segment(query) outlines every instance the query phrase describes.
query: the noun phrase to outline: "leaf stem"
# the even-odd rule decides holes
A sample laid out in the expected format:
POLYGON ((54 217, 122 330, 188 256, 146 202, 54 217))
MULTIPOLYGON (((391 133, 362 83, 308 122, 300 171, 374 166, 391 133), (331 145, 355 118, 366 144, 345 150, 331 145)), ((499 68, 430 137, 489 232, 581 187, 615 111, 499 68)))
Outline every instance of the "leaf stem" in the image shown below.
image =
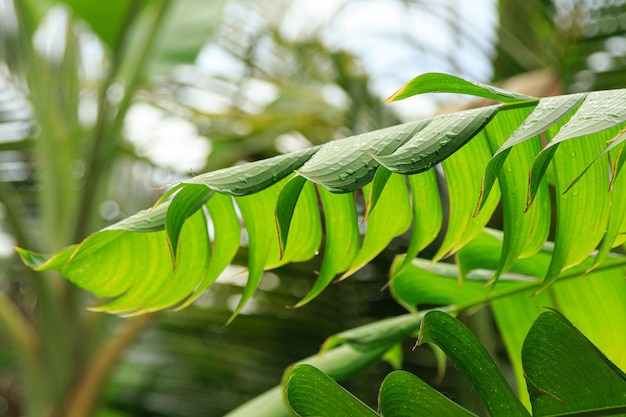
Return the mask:
MULTIPOLYGON (((540 287, 544 284, 540 279, 536 281, 529 281, 529 282, 497 293, 493 295, 489 294, 485 299, 478 302, 474 301, 454 306, 452 311, 458 313, 466 309, 490 303, 494 300, 515 294, 520 293, 533 288, 540 287)), ((594 272, 615 268, 626 267, 626 257, 622 258, 614 258, 606 261, 594 269, 594 272)), ((579 277, 579 276, 587 271, 588 267, 584 265, 579 265, 572 268, 566 272, 561 274, 556 280, 557 281, 579 277)))

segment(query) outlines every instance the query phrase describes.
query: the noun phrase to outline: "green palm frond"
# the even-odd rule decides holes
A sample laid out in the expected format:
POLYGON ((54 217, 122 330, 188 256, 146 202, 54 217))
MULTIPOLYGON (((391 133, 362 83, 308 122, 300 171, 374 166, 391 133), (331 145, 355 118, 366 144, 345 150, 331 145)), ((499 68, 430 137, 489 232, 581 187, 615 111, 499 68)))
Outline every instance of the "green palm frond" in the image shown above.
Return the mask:
POLYGON ((378 255, 393 238, 412 228, 407 260, 433 241, 442 225, 441 200, 432 167, 442 162, 450 208, 446 235, 434 260, 453 254, 480 233, 501 200, 504 223, 503 249, 494 279, 508 271, 516 260, 537 253, 548 239, 552 210, 555 214, 554 251, 543 284, 549 286, 563 270, 580 263, 597 247, 596 265, 626 239, 626 178, 619 173, 626 108, 626 90, 614 90, 539 99, 516 94, 442 74, 426 74, 408 83, 394 98, 429 92, 454 92, 485 96, 505 103, 433 117, 335 141, 306 150, 204 174, 178 184, 168 195, 174 198, 91 235, 80 244, 64 249, 49 258, 19 249, 25 263, 38 270, 56 269, 77 285, 109 301, 95 310, 132 314, 185 306, 210 285, 235 256, 240 244, 240 221, 244 221, 249 249, 248 280, 235 315, 254 294, 263 270, 315 257, 325 234, 325 248, 317 282, 300 304, 310 301, 339 275, 343 279, 378 255), (362 191, 365 201, 365 218, 360 218, 355 191, 362 191), (554 187, 556 203, 551 203, 549 186, 554 187), (360 236, 359 221, 367 225, 364 235, 360 236))

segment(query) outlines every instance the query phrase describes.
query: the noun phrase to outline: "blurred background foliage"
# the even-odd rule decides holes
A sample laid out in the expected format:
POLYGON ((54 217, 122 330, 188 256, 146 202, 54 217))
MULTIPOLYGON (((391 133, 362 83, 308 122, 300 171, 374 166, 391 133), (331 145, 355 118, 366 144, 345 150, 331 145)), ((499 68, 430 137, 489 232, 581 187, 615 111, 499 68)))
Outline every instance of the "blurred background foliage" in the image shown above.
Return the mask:
MULTIPOLYGON (((312 286, 316 261, 265 274, 260 290, 233 325, 223 326, 236 305, 246 276, 235 266, 192 306, 181 312, 125 319, 88 312, 85 307, 97 303, 55 274, 37 275, 22 266, 10 247, 16 245, 45 252, 55 251, 106 225, 151 205, 160 194, 154 189, 193 174, 279 154, 431 114, 445 105, 466 105, 456 97, 422 98, 383 107, 381 100, 414 75, 428 71, 446 72, 483 82, 500 81, 521 92, 539 95, 624 87, 626 75, 626 1, 520 0, 448 1, 396 0, 277 1, 123 0, 92 2, 83 0, 0 0, 0 416, 220 416, 278 383, 285 366, 316 352, 330 334, 404 311, 383 290, 391 257, 405 248, 407 241, 399 238, 380 257, 349 280, 333 286, 314 302, 300 309, 290 309, 312 286)), ((375 405, 379 383, 391 367, 381 363, 346 383, 351 392, 375 405)), ((481 411, 464 378, 452 369, 437 387, 472 409, 481 411)), ((497 357, 506 360, 486 309, 468 318, 468 322, 497 357)), ((437 376, 436 359, 407 353, 404 367, 433 382, 437 376)))

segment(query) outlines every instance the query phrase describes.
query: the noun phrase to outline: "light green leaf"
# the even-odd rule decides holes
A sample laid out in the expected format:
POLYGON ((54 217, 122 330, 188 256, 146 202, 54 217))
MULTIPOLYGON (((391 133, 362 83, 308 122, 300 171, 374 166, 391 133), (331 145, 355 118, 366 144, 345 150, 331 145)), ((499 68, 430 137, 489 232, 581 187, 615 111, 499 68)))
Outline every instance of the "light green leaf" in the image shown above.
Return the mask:
MULTIPOLYGON (((177 269, 173 271, 165 231, 145 233, 131 233, 112 227, 89 237, 80 245, 64 249, 43 263, 41 256, 30 260, 39 261, 38 270, 57 269, 78 286, 86 289, 103 298, 120 297, 95 309, 113 312, 151 311, 150 305, 158 300, 161 308, 166 308, 178 302, 182 290, 195 287, 202 279, 210 257, 210 248, 204 215, 199 212, 187 219, 181 233, 181 239, 184 244, 179 245, 178 252, 179 259, 186 259, 177 269), (151 280, 144 279, 147 273, 151 280)), ((155 227, 154 217, 163 218, 166 211, 157 209, 153 212, 143 212, 123 222, 132 227, 146 227, 151 228, 155 227)))
POLYGON ((610 195, 610 215, 607 229, 597 253, 593 267, 599 265, 608 255, 611 249, 623 242, 624 236, 620 237, 620 232, 623 232, 622 225, 626 226, 626 176, 622 175, 616 175, 612 180, 610 195))
POLYGON ((390 97, 384 101, 387 102, 398 101, 419 94, 435 92, 442 93, 455 93, 472 95, 507 102, 511 102, 531 100, 537 100, 533 97, 524 95, 508 91, 492 86, 472 81, 468 81, 452 75, 440 73, 425 73, 413 79, 407 83, 390 97))
POLYGON ((360 241, 354 197, 351 193, 345 194, 333 194, 319 186, 318 190, 325 214, 326 232, 326 245, 324 249, 324 257, 318 278, 310 291, 296 306, 302 306, 316 297, 325 288, 329 285, 336 275, 345 271, 350 267, 357 254, 360 241))
MULTIPOLYGON (((626 121, 626 89, 589 93, 580 107, 540 153, 536 157, 531 173, 530 181, 529 204, 533 200, 539 183, 558 146, 566 141, 588 135, 593 135, 619 125, 626 121)), ((582 166, 577 173, 582 172, 586 167, 582 166)), ((601 150, 594 152, 596 156, 601 150)))
MULTIPOLYGON (((547 292, 543 292, 533 297, 533 290, 528 290, 513 295, 493 300, 491 306, 496 323, 510 361, 517 385, 518 396, 525 406, 530 409, 530 398, 527 389, 521 355, 521 351, 525 337, 537 317, 541 312, 540 307, 554 307, 553 300, 547 292)), ((556 282, 555 287, 559 286, 562 282, 556 282)))
POLYGON ((411 229, 411 238, 402 269, 409 264, 417 255, 420 251, 430 244, 437 236, 441 227, 443 216, 436 175, 434 170, 429 170, 422 173, 409 176, 409 184, 411 188, 411 195, 413 206, 413 226, 411 229))
POLYGON ((211 257, 208 267, 202 280, 198 285, 180 305, 175 309, 179 310, 189 305, 207 289, 208 289, 224 270, 232 261, 240 247, 241 228, 239 219, 235 211, 234 205, 231 196, 223 194, 215 194, 209 201, 206 206, 211 219, 219 219, 219 221, 212 222, 214 230, 214 234, 211 257))
MULTIPOLYGON (((602 157, 608 154, 620 145, 626 141, 626 127, 619 132, 617 136, 612 138, 608 146, 591 161, 591 162, 574 180, 568 187, 564 192, 566 192, 576 184, 580 179, 595 162, 602 157)), ((616 173, 614 169, 614 177, 611 179, 614 179, 616 173)))
MULTIPOLYGON (((136 277, 131 281, 132 285, 119 297, 94 309, 98 311, 105 311, 113 313, 142 313, 159 310, 171 307, 186 298, 202 280, 210 261, 210 242, 207 230, 207 223, 203 212, 198 212, 186 221, 180 235, 180 243, 175 257, 181 261, 174 270, 171 264, 167 269, 157 262, 151 275, 153 279, 147 280, 136 277), (182 261, 189 258, 194 261, 182 261), (156 267, 160 269, 157 273, 156 267)), ((145 263, 151 262, 150 257, 155 254, 150 251, 157 248, 148 246, 147 252, 141 253, 141 257, 130 256, 131 250, 126 251, 126 259, 121 259, 119 263, 114 263, 111 267, 115 269, 126 269, 125 275, 129 276, 132 272, 139 275, 146 267, 145 263)), ((69 262, 80 262, 98 269, 98 259, 80 261, 80 256, 96 256, 100 254, 89 255, 91 251, 85 250, 78 252, 69 262)), ((154 244, 158 244, 162 247, 163 232, 149 234, 156 235, 154 244)), ((107 267, 92 275, 109 272, 107 267)), ((137 250, 132 240, 128 249, 137 250)), ((86 273, 81 278, 90 279, 90 275, 86 273)), ((120 240, 126 243, 126 236, 122 235, 120 240)), ((121 258, 125 252, 122 247, 121 258)), ((164 262, 160 256, 159 261, 164 262)))
POLYGON ((554 250, 550 267, 546 273, 543 288, 547 287, 553 282, 563 269, 576 265, 587 258, 603 237, 608 221, 610 210, 610 200, 608 192, 609 184, 608 170, 606 166, 597 162, 590 168, 585 176, 566 194, 561 193, 566 189, 578 172, 585 168, 597 153, 601 151, 603 144, 603 140, 585 140, 574 144, 569 141, 561 143, 553 161, 556 178, 556 229, 554 241, 554 250))
POLYGON ((419 174, 415 174, 408 177, 411 190, 412 203, 413 209, 413 223, 409 245, 403 266, 403 268, 411 262, 418 254, 422 250, 428 245, 435 240, 441 228, 443 215, 435 171, 431 170, 419 174))
MULTIPOLYGON (((370 213, 367 222, 367 229, 360 249, 349 268, 340 279, 344 279, 365 265, 386 248, 393 239, 407 230, 411 222, 411 209, 405 177, 393 173, 379 198, 377 209, 370 213), (389 216, 390 212, 394 212, 393 216, 389 216)), ((368 194, 369 186, 364 189, 365 194, 368 194)))
POLYGON ((586 94, 569 95, 545 98, 540 99, 538 104, 533 110, 504 143, 497 150, 488 164, 483 177, 480 203, 478 207, 482 207, 487 198, 496 179, 501 170, 504 163, 513 147, 539 135, 558 122, 577 106, 586 96, 586 94))
POLYGON ((475 206, 479 196, 479 188, 475 185, 480 183, 482 172, 491 155, 485 135, 482 131, 478 136, 460 151, 442 163, 448 186, 450 212, 446 236, 432 261, 436 261, 455 252, 480 232, 487 222, 498 204, 499 193, 493 193, 489 198, 483 211, 477 217, 472 217, 475 210, 475 206))
MULTIPOLYGON (((275 259, 275 262, 267 265, 267 268, 274 268, 290 262, 297 262, 309 260, 317 254, 321 244, 322 236, 322 230, 321 221, 317 198, 314 184, 307 182, 304 186, 296 205, 292 219, 290 228, 293 235, 292 239, 286 243, 282 259, 275 259)), ((276 207, 280 203, 276 202, 276 207)))
POLYGON ((618 176, 622 170, 623 167, 626 163, 626 152, 622 152, 624 151, 622 150, 619 155, 619 157, 616 164, 616 168, 614 170, 614 176, 618 176))
MULTIPOLYGON (((504 169, 499 171, 498 181, 502 196, 501 203, 504 224, 503 243, 499 264, 493 279, 494 282, 503 272, 507 272, 521 255, 529 256, 540 250, 548 236, 550 220, 550 200, 547 185, 543 184, 539 197, 534 202, 529 211, 525 212, 526 202, 527 178, 519 173, 529 172, 535 154, 541 150, 540 142, 536 140, 518 144, 515 148, 506 150, 509 157, 505 162, 502 158, 504 169)), ((492 148, 498 148, 508 132, 515 130, 517 126, 529 123, 528 109, 517 109, 507 113, 505 117, 496 117, 484 131, 492 148)), ((510 136, 516 140, 516 131, 510 136)), ((532 113, 537 111, 542 102, 532 113)), ((490 165, 494 159, 489 160, 490 165)))
POLYGON ((249 252, 248 267, 248 278, 241 298, 229 321, 233 320, 253 295, 257 288, 263 273, 267 266, 279 263, 280 257, 279 243, 274 214, 274 208, 280 191, 283 185, 279 183, 254 195, 238 196, 235 200, 243 218, 247 232, 249 252))
POLYGON ((464 325, 446 313, 439 311, 431 311, 424 317, 420 331, 419 344, 428 343, 434 343, 444 351, 464 373, 470 380, 475 388, 480 394, 491 415, 500 416, 529 416, 528 412, 520 402, 506 381, 485 349, 464 325))
MULTIPOLYGON (((528 398, 525 386, 520 354, 523 340, 533 322, 540 313, 539 306, 558 306, 593 342, 597 346, 618 365, 624 365, 626 361, 621 332, 617 329, 626 328, 626 307, 623 302, 622 294, 626 293, 626 283, 623 279, 624 273, 624 259, 616 258, 617 263, 607 262, 602 265, 602 269, 587 275, 583 275, 591 263, 590 258, 578 267, 570 270, 551 287, 550 294, 544 292, 532 297, 533 288, 539 285, 538 281, 527 281, 531 286, 522 285, 522 275, 518 276, 519 286, 509 286, 510 290, 501 285, 509 285, 507 280, 509 276, 513 279, 515 275, 505 275, 481 301, 479 292, 472 302, 471 297, 465 299, 460 307, 470 307, 484 301, 490 301, 498 327, 513 366, 522 396, 528 398), (611 320, 598 320, 597 317, 611 317, 611 320)), ((479 271, 488 275, 499 263, 499 254, 502 242, 490 234, 483 234, 462 249, 456 256, 461 273, 472 276, 479 271)), ((514 272, 537 277, 544 276, 550 262, 550 253, 542 252, 529 258, 518 261, 513 267, 514 272)), ((456 272, 452 268, 448 277, 431 277, 430 281, 421 285, 433 285, 432 281, 442 281, 441 285, 447 281, 448 288, 441 286, 441 291, 453 294, 466 293, 470 294, 476 284, 473 280, 464 281, 460 289, 456 284, 456 272)), ((421 280, 420 276, 415 273, 414 280, 421 280)))
POLYGON ((380 416, 329 377, 315 367, 305 364, 300 364, 286 371, 283 381, 284 392, 286 400, 297 416, 338 417, 363 417, 380 416))
POLYGON ((533 415, 542 416, 561 414, 575 415, 576 411, 595 412, 591 415, 612 415, 626 412, 626 375, 603 356, 591 342, 561 315, 553 311, 549 311, 540 315, 526 337, 522 352, 522 357, 532 403, 533 415))
POLYGON ((380 410, 384 417, 428 417, 432 416, 453 417, 475 416, 477 415, 458 405, 448 398, 435 390, 416 376, 404 371, 396 371, 389 374, 382 383, 379 396, 380 410))

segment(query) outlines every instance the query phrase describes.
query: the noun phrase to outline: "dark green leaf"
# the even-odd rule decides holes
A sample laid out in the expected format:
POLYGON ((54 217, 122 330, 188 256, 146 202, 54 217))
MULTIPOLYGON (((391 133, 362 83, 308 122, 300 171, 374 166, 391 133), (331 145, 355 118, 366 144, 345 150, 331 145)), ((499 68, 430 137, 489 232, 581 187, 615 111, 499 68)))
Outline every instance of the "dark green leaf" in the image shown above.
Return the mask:
POLYGON ((444 351, 464 373, 470 380, 483 399, 488 410, 493 416, 529 416, 528 412, 518 399, 506 381, 485 349, 471 332, 457 320, 446 313, 439 311, 432 311, 425 316, 422 322, 422 327, 420 331, 419 344, 428 343, 434 343, 444 351))
POLYGON ((203 206, 206 201, 210 198, 213 193, 208 187, 201 185, 189 184, 181 189, 172 200, 167 211, 165 222, 165 226, 168 238, 168 242, 170 246, 172 259, 174 266, 176 265, 178 242, 183 225, 187 218, 203 206))
POLYGON ((532 404, 534 415, 538 417, 566 413, 573 414, 579 411, 593 412, 585 415, 612 415, 626 412, 626 375, 614 365, 570 323, 562 315, 551 310, 540 315, 526 337, 522 352, 522 358, 532 404))
POLYGON ((211 172, 198 176, 183 182, 193 184, 202 184, 216 191, 237 196, 249 195, 263 190, 278 182, 291 174, 313 155, 319 150, 318 146, 305 150, 289 154, 274 157, 259 161, 211 172))
POLYGON ((380 410, 384 417, 429 417, 433 416, 448 417, 457 417, 476 416, 475 414, 456 404, 448 398, 435 390, 416 376, 404 371, 396 371, 389 374, 382 383, 379 396, 380 410))
POLYGON ((403 174, 415 174, 426 170, 441 162, 456 152, 478 133, 496 114, 501 107, 496 105, 482 108, 469 110, 453 114, 446 114, 437 116, 431 120, 429 124, 409 138, 405 143, 393 152, 374 156, 377 162, 393 172, 403 174))
POLYGON ((366 202, 366 209, 364 215, 363 221, 366 221, 368 217, 370 212, 373 211, 391 175, 391 172, 387 169, 383 167, 379 167, 377 170, 372 182, 372 185, 369 189, 369 196, 366 202))
POLYGON ((379 164, 375 159, 380 155, 389 155, 421 131, 431 120, 420 121, 403 124, 351 137, 330 142, 325 145, 299 169, 298 173, 313 182, 324 185, 327 189, 333 192, 343 193, 353 191, 372 181, 379 164))
POLYGON ((276 206, 276 219, 280 237, 281 256, 283 252, 288 240, 291 223, 298 199, 306 181, 303 177, 296 175, 287 182, 279 194, 276 206))
POLYGON ((286 400, 296 415, 304 417, 310 416, 321 417, 370 417, 379 415, 343 388, 332 379, 316 368, 310 365, 301 364, 287 370, 283 379, 283 385, 286 400))

